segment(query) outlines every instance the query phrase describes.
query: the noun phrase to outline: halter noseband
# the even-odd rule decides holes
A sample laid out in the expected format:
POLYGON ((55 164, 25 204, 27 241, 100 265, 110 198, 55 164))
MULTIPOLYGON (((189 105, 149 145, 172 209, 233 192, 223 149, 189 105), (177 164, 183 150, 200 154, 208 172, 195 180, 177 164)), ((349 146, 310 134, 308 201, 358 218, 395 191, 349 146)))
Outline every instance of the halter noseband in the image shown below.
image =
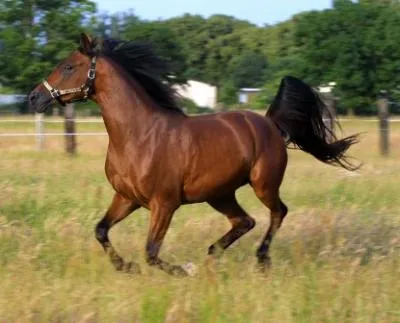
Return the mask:
POLYGON ((83 92, 84 94, 83 98, 75 99, 70 101, 69 103, 74 102, 82 101, 86 101, 89 95, 93 93, 93 84, 96 74, 95 70, 96 66, 96 56, 93 56, 92 58, 90 67, 88 71, 87 78, 86 82, 77 88, 73 88, 61 90, 54 88, 45 80, 42 81, 43 84, 50 93, 53 99, 57 100, 62 106, 65 106, 66 102, 61 101, 60 97, 67 94, 75 93, 79 93, 83 92))

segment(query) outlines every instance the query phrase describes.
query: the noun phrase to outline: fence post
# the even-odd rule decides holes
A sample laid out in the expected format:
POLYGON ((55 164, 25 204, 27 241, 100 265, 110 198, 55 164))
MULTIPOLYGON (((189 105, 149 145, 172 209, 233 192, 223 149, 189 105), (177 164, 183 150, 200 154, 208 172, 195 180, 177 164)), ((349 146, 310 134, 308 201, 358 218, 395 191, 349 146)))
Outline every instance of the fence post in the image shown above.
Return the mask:
POLYGON ((65 142, 66 152, 71 155, 75 154, 76 152, 76 145, 75 124, 75 119, 74 106, 73 104, 69 104, 64 107, 64 113, 65 123, 64 121, 65 129, 65 142))
POLYGON ((43 113, 35 113, 35 118, 36 138, 36 142, 37 150, 39 151, 43 150, 44 146, 44 126, 43 113))
POLYGON ((381 94, 377 101, 379 121, 380 151, 383 156, 389 156, 389 104, 388 97, 386 91, 381 91, 381 94))
POLYGON ((55 116, 59 116, 60 112, 59 113, 59 108, 57 107, 53 107, 52 110, 52 115, 55 116))

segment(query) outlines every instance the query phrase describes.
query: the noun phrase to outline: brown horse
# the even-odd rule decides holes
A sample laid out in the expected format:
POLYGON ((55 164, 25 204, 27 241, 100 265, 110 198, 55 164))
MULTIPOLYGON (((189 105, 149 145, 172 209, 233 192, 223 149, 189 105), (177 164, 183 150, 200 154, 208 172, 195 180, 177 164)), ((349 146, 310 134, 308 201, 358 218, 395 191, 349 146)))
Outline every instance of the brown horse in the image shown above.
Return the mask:
POLYGON ((213 254, 226 248, 255 226, 255 220, 242 209, 235 197, 235 190, 246 184, 250 184, 256 195, 271 212, 270 225, 257 251, 258 262, 262 267, 269 264, 269 246, 288 210, 280 198, 279 191, 287 163, 287 144, 291 143, 296 147, 314 156, 322 162, 339 165, 350 170, 356 169, 346 160, 345 151, 358 140, 356 135, 339 140, 333 134, 334 142, 329 142, 326 128, 321 117, 327 109, 312 88, 294 77, 285 77, 282 81, 279 91, 266 116, 246 111, 225 112, 201 116, 191 117, 184 114, 175 101, 174 92, 163 77, 166 65, 146 46, 130 42, 107 40, 100 42, 82 34, 80 47, 54 69, 46 81, 36 87, 29 96, 30 103, 38 112, 42 112, 56 100, 62 104, 89 98, 99 105, 109 137, 109 144, 105 167, 107 177, 116 192, 108 211, 96 227, 96 237, 110 257, 117 270, 135 272, 139 270, 136 264, 124 262, 111 245, 108 236, 110 228, 140 207, 150 209, 151 213, 146 249, 147 263, 171 274, 186 275, 187 271, 181 266, 171 265, 159 258, 160 248, 174 213, 182 204, 206 202, 228 218, 232 226, 231 230, 209 247, 208 253, 213 254))

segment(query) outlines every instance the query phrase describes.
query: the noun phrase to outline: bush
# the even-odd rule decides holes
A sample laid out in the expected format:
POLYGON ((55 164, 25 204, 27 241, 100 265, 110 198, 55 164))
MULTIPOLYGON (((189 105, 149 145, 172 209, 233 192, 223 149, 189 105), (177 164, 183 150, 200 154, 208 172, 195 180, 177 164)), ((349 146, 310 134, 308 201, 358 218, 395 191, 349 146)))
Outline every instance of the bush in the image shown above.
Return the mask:
POLYGON ((238 99, 238 89, 233 82, 234 81, 228 81, 221 86, 218 92, 219 101, 229 106, 237 103, 238 99))
POLYGON ((178 103, 182 108, 185 113, 190 114, 198 114, 209 113, 214 112, 214 110, 210 108, 206 107, 201 107, 196 104, 193 100, 186 98, 180 97, 178 101, 178 103))

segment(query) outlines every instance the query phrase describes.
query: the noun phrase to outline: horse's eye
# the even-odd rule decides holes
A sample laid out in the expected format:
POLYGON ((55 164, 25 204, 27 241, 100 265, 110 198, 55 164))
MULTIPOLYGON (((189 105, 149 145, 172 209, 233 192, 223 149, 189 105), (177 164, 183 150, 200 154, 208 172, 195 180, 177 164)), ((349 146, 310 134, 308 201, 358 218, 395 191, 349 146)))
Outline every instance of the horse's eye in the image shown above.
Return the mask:
POLYGON ((70 64, 66 64, 64 67, 64 70, 67 71, 71 71, 73 68, 70 64))

